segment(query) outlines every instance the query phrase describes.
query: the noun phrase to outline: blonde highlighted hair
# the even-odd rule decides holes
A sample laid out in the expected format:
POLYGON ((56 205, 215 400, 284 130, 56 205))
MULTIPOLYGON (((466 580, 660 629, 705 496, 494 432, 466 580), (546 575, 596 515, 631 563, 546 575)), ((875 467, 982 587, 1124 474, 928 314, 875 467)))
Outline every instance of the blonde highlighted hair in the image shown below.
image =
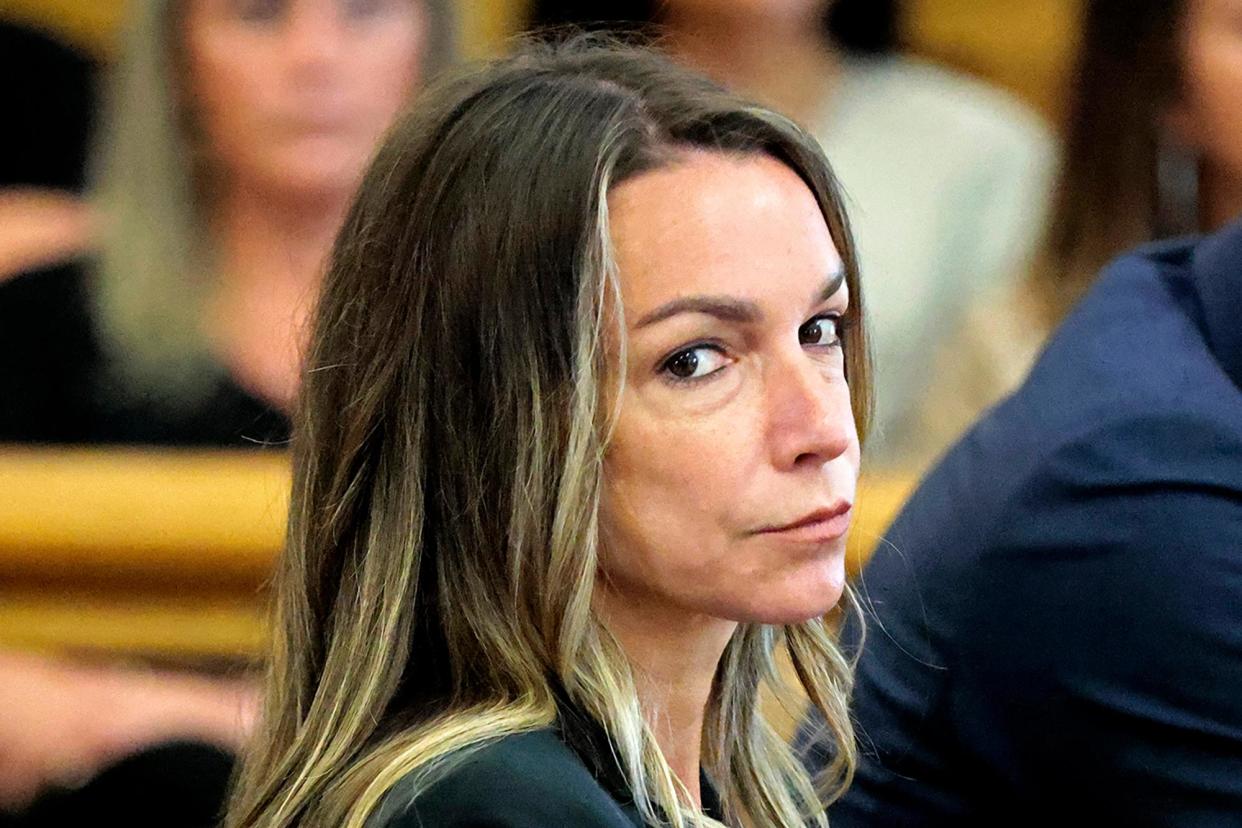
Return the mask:
MULTIPOLYGON (((748 104, 647 52, 586 39, 558 45, 537 45, 441 84, 393 131, 369 173, 338 240, 319 306, 295 425, 293 502, 288 540, 275 583, 276 617, 263 723, 244 762, 228 826, 363 825, 398 779, 412 775, 418 789, 491 740, 554 723, 560 691, 606 730, 640 811, 650 823, 703 824, 648 729, 626 655, 591 609, 597 571, 603 463, 612 416, 606 384, 621 371, 600 345, 619 305, 617 274, 610 255, 607 198, 611 186, 671 162, 687 147, 727 153, 767 153, 796 170, 816 197, 846 268, 853 315, 862 311, 852 244, 832 174, 815 140, 781 116, 748 104)), ((776 826, 825 824, 823 802, 837 796, 851 776, 855 751, 847 707, 852 672, 822 619, 785 627, 742 625, 727 647, 714 683, 704 735, 704 762, 733 824, 776 826), (783 689, 775 660, 786 651, 803 690, 824 715, 835 751, 819 793, 790 749, 765 721, 757 697, 763 687, 783 689)), ((847 371, 860 427, 868 420, 869 386, 864 327, 846 328, 847 371)))

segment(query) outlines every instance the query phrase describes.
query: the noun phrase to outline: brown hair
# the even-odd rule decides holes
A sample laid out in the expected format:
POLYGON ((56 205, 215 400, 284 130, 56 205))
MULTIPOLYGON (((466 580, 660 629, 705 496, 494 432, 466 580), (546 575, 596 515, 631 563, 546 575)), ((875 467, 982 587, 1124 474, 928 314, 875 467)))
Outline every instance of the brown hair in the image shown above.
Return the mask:
POLYGON ((1162 156, 1170 152, 1161 122, 1181 90, 1181 32, 1186 0, 1089 0, 1085 16, 1083 40, 1072 82, 1072 97, 1065 132, 1065 152, 1053 203, 1045 260, 1037 270, 1037 286, 1052 319, 1058 318, 1081 296, 1100 267, 1118 253, 1160 235, 1196 229, 1197 216, 1185 214, 1198 208, 1181 203, 1161 180, 1162 156))
MULTIPOLYGON (((814 139, 780 116, 740 101, 651 53, 588 41, 536 46, 436 87, 394 130, 374 161, 338 240, 320 301, 296 422, 291 523, 276 582, 277 610, 264 721, 244 767, 229 826, 361 825, 396 780, 411 773, 423 783, 489 739, 550 724, 555 717, 554 684, 603 725, 614 743, 639 808, 652 820, 662 813, 679 826, 698 821, 644 722, 625 655, 592 612, 602 467, 611 412, 604 409, 604 380, 616 373, 601 343, 619 292, 609 250, 607 192, 624 179, 674 161, 679 148, 773 155, 798 172, 816 197, 844 263, 854 316, 862 313, 852 244, 830 169, 814 139)), ((720 786, 730 818, 767 826, 823 822, 823 809, 799 762, 764 720, 755 699, 762 686, 779 683, 773 655, 785 648, 811 701, 824 712, 837 752, 823 793, 834 798, 852 774, 854 747, 847 706, 852 671, 821 620, 785 627, 742 625, 721 661, 704 736, 705 765, 720 786)), ((853 324, 846 335, 847 368, 860 427, 867 422, 869 382, 863 326, 853 324)))

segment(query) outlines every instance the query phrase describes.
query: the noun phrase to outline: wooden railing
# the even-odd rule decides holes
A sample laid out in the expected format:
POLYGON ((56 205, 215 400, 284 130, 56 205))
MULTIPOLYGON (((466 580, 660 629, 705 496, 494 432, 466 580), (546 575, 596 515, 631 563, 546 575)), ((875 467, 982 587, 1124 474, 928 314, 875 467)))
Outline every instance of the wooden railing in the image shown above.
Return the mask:
POLYGON ((258 651, 263 641, 263 586, 281 544, 287 504, 288 464, 283 454, 254 452, 220 453, 27 449, 0 448, 0 645, 47 650, 106 650, 161 657, 231 656, 258 651))
MULTIPOLYGON (((0 645, 48 651, 93 651, 176 659, 249 657, 260 651, 265 637, 265 584, 281 544, 288 499, 289 472, 287 457, 277 452, 217 453, 0 448, 0 645)), ((849 569, 855 573, 911 488, 911 480, 865 480, 860 489, 849 553, 849 569)))

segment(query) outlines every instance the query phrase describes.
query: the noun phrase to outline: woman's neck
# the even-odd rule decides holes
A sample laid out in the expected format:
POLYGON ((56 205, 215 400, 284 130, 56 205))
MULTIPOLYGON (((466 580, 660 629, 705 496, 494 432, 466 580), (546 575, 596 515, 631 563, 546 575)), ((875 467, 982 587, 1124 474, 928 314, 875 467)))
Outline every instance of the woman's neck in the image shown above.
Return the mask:
POLYGON ((783 20, 772 15, 730 15, 713 13, 698 16, 669 14, 663 22, 669 35, 668 48, 675 57, 742 95, 752 98, 802 123, 807 123, 823 109, 825 99, 832 93, 841 70, 841 60, 823 35, 818 20, 783 20))
POLYGON ((272 196, 259 189, 236 186, 228 189, 217 202, 214 229, 221 254, 221 281, 233 283, 284 281, 307 287, 317 284, 328 252, 339 228, 348 204, 349 193, 301 198, 272 196))
POLYGON ((348 203, 349 194, 311 199, 282 199, 257 190, 238 186, 230 188, 216 200, 213 230, 217 252, 215 288, 209 302, 208 333, 235 380, 253 394, 281 408, 287 408, 295 395, 308 316, 314 303, 328 254, 348 203))
POLYGON ((706 710, 721 657, 737 626, 734 622, 674 609, 628 593, 624 595, 603 586, 596 596, 596 606, 609 630, 619 641, 633 667, 641 706, 665 759, 697 805, 701 806, 700 775, 702 742, 706 710))

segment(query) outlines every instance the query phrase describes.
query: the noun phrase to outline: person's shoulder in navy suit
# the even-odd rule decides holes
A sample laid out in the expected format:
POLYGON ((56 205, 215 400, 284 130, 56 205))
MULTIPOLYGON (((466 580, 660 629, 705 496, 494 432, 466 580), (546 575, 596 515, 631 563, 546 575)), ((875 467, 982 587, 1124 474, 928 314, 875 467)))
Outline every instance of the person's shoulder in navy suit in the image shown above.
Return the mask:
POLYGON ((1242 224, 1211 238, 1150 246, 1115 262, 1053 338, 1023 387, 979 422, 922 483, 864 572, 861 587, 868 619, 855 696, 862 761, 853 789, 831 811, 833 826, 1061 823, 1093 818, 1107 825, 1242 826, 1242 224))

